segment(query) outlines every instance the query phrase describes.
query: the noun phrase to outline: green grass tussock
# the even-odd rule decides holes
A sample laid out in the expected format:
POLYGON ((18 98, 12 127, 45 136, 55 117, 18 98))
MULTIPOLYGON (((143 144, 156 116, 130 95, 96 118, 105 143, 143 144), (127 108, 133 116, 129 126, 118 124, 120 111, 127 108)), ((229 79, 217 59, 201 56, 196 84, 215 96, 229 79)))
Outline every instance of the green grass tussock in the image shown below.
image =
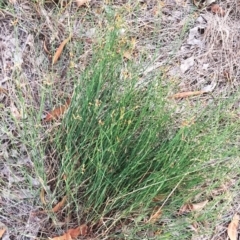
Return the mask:
POLYGON ((206 109, 196 117, 194 124, 173 129, 173 119, 172 114, 169 110, 166 95, 167 89, 163 87, 161 76, 157 77, 144 87, 136 87, 139 74, 131 64, 124 61, 122 55, 124 51, 119 45, 119 37, 115 29, 105 36, 105 41, 100 47, 95 49, 92 62, 76 81, 74 92, 70 107, 55 137, 55 146, 61 163, 58 183, 56 189, 56 193, 70 196, 73 209, 79 209, 78 214, 79 220, 86 222, 96 223, 103 218, 106 227, 113 226, 117 220, 129 216, 137 211, 141 215, 149 214, 149 209, 153 204, 152 199, 159 194, 169 194, 175 188, 177 193, 188 190, 196 186, 209 177, 214 166, 207 163, 213 158, 219 156, 224 152, 221 148, 234 130, 234 126, 229 126, 229 120, 223 119, 220 115, 222 109, 227 107, 222 105, 213 109, 206 109), (65 184, 61 184, 63 173, 67 176, 65 184), (123 70, 128 72, 127 76, 123 75, 123 70))

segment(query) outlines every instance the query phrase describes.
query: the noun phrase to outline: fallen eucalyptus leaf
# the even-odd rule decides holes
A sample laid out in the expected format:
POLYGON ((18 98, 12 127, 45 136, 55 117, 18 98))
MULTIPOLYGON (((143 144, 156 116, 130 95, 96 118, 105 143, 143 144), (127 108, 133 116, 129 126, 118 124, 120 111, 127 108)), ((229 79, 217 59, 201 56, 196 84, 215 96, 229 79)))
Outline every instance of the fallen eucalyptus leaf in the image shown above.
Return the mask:
POLYGON ((64 196, 62 200, 52 209, 52 212, 56 213, 57 212, 64 206, 67 199, 67 196, 64 196))
POLYGON ((71 35, 61 43, 53 57, 52 62, 52 64, 55 64, 58 60, 65 46, 70 40, 72 37, 71 35))
POLYGON ((204 91, 187 91, 189 92, 185 92, 177 93, 169 97, 170 98, 175 99, 186 98, 188 97, 200 95, 204 93, 204 91))
POLYGON ((61 106, 54 109, 48 113, 44 120, 45 122, 49 122, 56 119, 60 118, 66 111, 68 108, 70 103, 70 99, 68 98, 65 104, 61 106))

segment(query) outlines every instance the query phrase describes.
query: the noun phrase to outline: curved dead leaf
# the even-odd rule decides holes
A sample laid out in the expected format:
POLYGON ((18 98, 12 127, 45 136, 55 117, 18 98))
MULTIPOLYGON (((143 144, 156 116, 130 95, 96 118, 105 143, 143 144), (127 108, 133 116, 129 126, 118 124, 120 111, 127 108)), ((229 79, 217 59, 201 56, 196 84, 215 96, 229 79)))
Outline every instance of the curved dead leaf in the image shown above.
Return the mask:
POLYGON ((59 211, 65 204, 67 199, 67 196, 64 196, 62 200, 54 207, 50 210, 45 210, 32 213, 33 216, 35 216, 39 214, 45 214, 49 212, 53 212, 55 213, 59 211))
POLYGON ((238 214, 235 214, 233 217, 233 218, 230 224, 229 224, 227 232, 228 232, 228 237, 229 235, 230 240, 237 240, 238 238, 238 232, 239 218, 238 214))
POLYGON ((62 200, 52 209, 52 212, 56 213, 57 212, 64 206, 67 199, 67 196, 64 196, 62 200))
POLYGON ((49 122, 56 119, 60 118, 66 111, 68 108, 70 104, 70 98, 68 98, 66 102, 67 103, 59 107, 54 109, 50 112, 47 115, 44 120, 44 121, 49 122))
POLYGON ((79 7, 85 4, 91 0, 76 0, 76 3, 78 7, 79 7))
POLYGON ((70 40, 72 37, 71 35, 61 43, 53 57, 52 62, 52 64, 55 64, 58 60, 65 46, 70 40))

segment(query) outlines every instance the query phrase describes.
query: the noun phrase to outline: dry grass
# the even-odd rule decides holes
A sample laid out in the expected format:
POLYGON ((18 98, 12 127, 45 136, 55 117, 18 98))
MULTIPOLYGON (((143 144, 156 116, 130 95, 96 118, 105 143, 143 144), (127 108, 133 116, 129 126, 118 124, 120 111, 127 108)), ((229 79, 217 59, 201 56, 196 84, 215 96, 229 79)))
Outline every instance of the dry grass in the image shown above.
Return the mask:
MULTIPOLYGON (((239 88, 239 34, 239 25, 240 5, 234 1, 229 1, 220 5, 227 9, 225 18, 214 15, 206 10, 201 11, 202 18, 198 18, 200 12, 196 12, 191 3, 179 2, 168 0, 163 5, 161 1, 115 1, 111 5, 104 1, 93 0, 89 6, 77 9, 75 4, 71 3, 65 7, 46 1, 21 1, 13 6, 9 3, 1 4, 0 17, 0 87, 7 89, 8 95, 0 94, 1 108, 0 138, 1 142, 0 160, 1 192, 1 212, 0 221, 8 226, 10 239, 20 239, 41 234, 45 236, 59 234, 60 229, 65 225, 64 219, 50 225, 47 217, 36 217, 31 214, 42 206, 39 196, 42 187, 50 195, 52 183, 56 177, 58 162, 51 148, 47 154, 41 151, 41 145, 51 138, 51 134, 58 126, 58 122, 51 125, 41 125, 42 115, 55 106, 64 102, 66 98, 72 95, 74 78, 81 74, 89 63, 92 55, 92 43, 100 39, 104 28, 109 27, 104 17, 111 17, 116 19, 126 35, 126 41, 132 40, 136 45, 132 53, 136 64, 140 64, 150 71, 142 77, 141 81, 147 81, 160 72, 166 79, 165 85, 169 87, 169 94, 181 91, 199 90, 206 85, 216 82, 217 86, 211 95, 205 95, 200 97, 201 104, 206 104, 214 99, 227 98, 239 88), (62 41, 68 37, 73 32, 73 39, 64 52, 58 64, 51 66, 51 57, 43 48, 44 43, 52 55, 62 41), (200 46, 188 44, 189 30, 195 27, 204 29, 204 34, 197 34, 196 39, 200 41, 200 46), (195 57, 195 64, 190 70, 183 74, 179 67, 183 59, 195 57), (12 103, 17 107, 21 120, 17 120, 13 114, 12 103), (39 152, 30 152, 33 145, 39 146, 39 152), (76 42, 83 47, 75 48, 76 42), (37 160, 40 158, 44 159, 43 164, 37 160)), ((226 239, 226 224, 231 218, 233 212, 239 212, 239 195, 235 186, 239 183, 234 179, 229 179, 231 191, 226 191, 214 201, 212 208, 221 210, 220 223, 217 227, 208 225, 199 227, 207 232, 205 237, 200 238, 198 232, 193 239, 226 239)), ((176 127, 187 119, 191 119, 196 113, 193 107, 200 103, 194 99, 189 101, 171 102, 171 108, 176 110, 174 114, 176 127)), ((239 117, 239 101, 236 101, 234 106, 237 110, 229 113, 234 119, 239 117)), ((163 219, 162 225, 169 225, 170 231, 175 225, 166 215, 163 219)), ((53 205, 60 199, 48 198, 53 205)), ((152 231, 148 229, 144 234, 151 237, 152 231)), ((126 226, 125 233, 130 234, 126 226)), ((185 236, 191 237, 191 233, 185 236)))

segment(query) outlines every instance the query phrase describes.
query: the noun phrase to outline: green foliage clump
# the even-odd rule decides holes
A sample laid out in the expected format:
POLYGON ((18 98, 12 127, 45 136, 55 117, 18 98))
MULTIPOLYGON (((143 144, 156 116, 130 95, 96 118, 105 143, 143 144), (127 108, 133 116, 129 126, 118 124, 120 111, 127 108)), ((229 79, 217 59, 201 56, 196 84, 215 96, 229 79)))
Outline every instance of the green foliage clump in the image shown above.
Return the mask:
POLYGON ((56 147, 61 163, 61 173, 67 176, 65 189, 72 198, 73 205, 78 209, 79 217, 93 222, 108 216, 108 224, 113 224, 115 220, 130 215, 136 211, 146 214, 149 207, 152 203, 152 199, 159 194, 168 194, 174 189, 183 191, 194 187, 206 178, 211 168, 207 163, 211 158, 216 145, 221 146, 232 131, 225 126, 219 118, 220 107, 214 110, 212 115, 207 112, 200 114, 192 125, 179 128, 173 127, 172 113, 169 112, 166 97, 166 90, 161 83, 161 78, 155 79, 144 87, 136 87, 139 74, 131 64, 126 65, 122 58, 123 49, 119 49, 118 34, 113 30, 106 38, 104 43, 95 50, 92 62, 76 82, 73 98, 68 112, 56 137, 56 147), (123 69, 128 72, 127 77, 123 74, 123 69))

